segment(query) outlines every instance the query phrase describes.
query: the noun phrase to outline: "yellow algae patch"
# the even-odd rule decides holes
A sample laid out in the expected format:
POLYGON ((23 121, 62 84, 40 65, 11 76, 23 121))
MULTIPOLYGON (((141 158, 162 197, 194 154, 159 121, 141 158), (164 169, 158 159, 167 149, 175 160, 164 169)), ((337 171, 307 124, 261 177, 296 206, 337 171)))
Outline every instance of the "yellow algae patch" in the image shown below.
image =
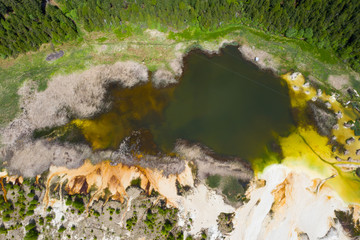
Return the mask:
POLYGON ((112 102, 112 109, 107 113, 102 114, 94 119, 75 119, 69 125, 73 124, 80 128, 87 141, 91 143, 94 150, 99 149, 112 148, 116 148, 124 138, 130 135, 132 131, 137 130, 142 127, 147 118, 152 119, 157 117, 160 118, 163 110, 173 95, 174 87, 164 88, 154 88, 150 82, 143 85, 137 86, 133 88, 117 88, 111 91, 112 102))
POLYGON ((306 168, 308 172, 312 170, 312 176, 317 175, 316 177, 328 177, 335 173, 332 166, 329 161, 330 159, 329 152, 331 153, 326 145, 327 139, 317 134, 315 130, 312 129, 307 131, 303 129, 299 129, 299 132, 292 133, 289 137, 280 139, 280 144, 282 148, 284 157, 283 164, 297 169, 302 167, 306 168), (313 148, 324 154, 324 161, 319 157, 317 152, 312 151, 313 148), (307 145, 305 140, 310 140, 307 145), (315 142, 317 144, 310 145, 315 142))
POLYGON ((325 145, 323 137, 318 135, 317 138, 313 130, 303 131, 300 133, 292 133, 289 137, 281 139, 281 145, 283 149, 284 158, 282 163, 287 166, 293 169, 299 170, 308 174, 312 177, 322 179, 334 176, 336 176, 328 180, 323 184, 332 188, 341 196, 343 200, 349 203, 360 203, 360 183, 359 178, 352 173, 343 172, 339 167, 337 167, 334 161, 331 157, 331 148, 325 145))
POLYGON ((176 181, 183 185, 193 186, 194 183, 190 168, 186 162, 184 172, 177 174, 173 174, 165 177, 162 172, 156 169, 143 168, 139 166, 128 166, 120 164, 115 165, 111 165, 109 161, 104 161, 94 165, 88 160, 78 169, 68 169, 64 167, 59 167, 51 166, 46 185, 46 191, 43 203, 48 204, 54 202, 50 197, 50 186, 54 183, 54 179, 61 178, 58 181, 61 190, 61 185, 66 182, 65 190, 70 194, 84 194, 91 193, 91 199, 89 205, 94 200, 105 198, 106 202, 109 198, 123 202, 127 196, 126 189, 131 185, 131 181, 140 178, 141 182, 140 186, 146 193, 150 194, 154 190, 158 192, 162 197, 166 199, 167 203, 176 207, 178 198, 176 185, 176 181), (91 188, 96 190, 90 192, 91 188))
POLYGON ((323 186, 330 187, 335 190, 341 196, 343 200, 349 203, 360 203, 360 179, 353 171, 360 166, 360 152, 356 151, 360 148, 360 143, 354 135, 354 132, 348 123, 350 120, 355 121, 360 115, 350 108, 342 106, 336 99, 334 95, 330 96, 324 93, 320 90, 316 90, 305 82, 305 78, 299 73, 289 73, 282 76, 287 83, 289 88, 289 94, 291 98, 291 106, 297 109, 301 118, 306 118, 305 114, 305 109, 308 101, 315 101, 320 100, 325 103, 327 107, 335 113, 337 118, 337 124, 333 127, 331 139, 320 135, 312 125, 298 126, 296 130, 287 137, 280 138, 279 140, 284 158, 282 163, 291 168, 307 172, 311 177, 324 179, 328 177, 323 186), (333 146, 329 143, 336 140, 344 148, 333 153, 333 146))
POLYGON ((281 76, 286 81, 288 85, 290 98, 292 107, 304 107, 305 103, 309 100, 310 100, 317 95, 316 91, 314 88, 310 87, 309 83, 305 83, 305 79, 301 73, 288 73, 281 76))

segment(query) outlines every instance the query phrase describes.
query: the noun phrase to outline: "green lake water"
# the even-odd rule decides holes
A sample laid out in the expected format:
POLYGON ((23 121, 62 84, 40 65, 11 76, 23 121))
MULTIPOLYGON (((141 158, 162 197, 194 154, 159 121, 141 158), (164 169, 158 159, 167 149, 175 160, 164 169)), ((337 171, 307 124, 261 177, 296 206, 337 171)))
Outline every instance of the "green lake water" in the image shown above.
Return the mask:
POLYGON ((86 140, 91 143, 94 150, 110 148, 116 149, 124 138, 131 135, 134 130, 143 130, 137 137, 132 138, 134 143, 141 141, 143 146, 140 151, 151 154, 156 154, 159 149, 167 153, 172 151, 177 139, 183 139, 193 143, 201 143, 212 149, 219 154, 237 156, 249 160, 260 155, 270 143, 275 140, 275 135, 282 135, 287 133, 293 124, 290 111, 290 103, 287 88, 280 78, 276 77, 269 72, 262 71, 253 64, 243 59, 237 48, 229 46, 223 49, 220 55, 209 57, 199 50, 191 52, 185 59, 184 73, 180 80, 180 83, 166 88, 156 89, 149 83, 131 88, 112 87, 109 92, 113 102, 111 110, 98 116, 94 119, 79 119, 72 122, 81 129, 86 140))
POLYGON ((162 121, 152 124, 150 128, 156 143, 164 149, 171 149, 178 138, 184 139, 191 142, 204 144, 220 154, 233 155, 249 159, 257 156, 270 143, 274 140, 274 134, 279 135, 286 134, 293 123, 290 110, 290 104, 287 87, 283 84, 279 78, 268 72, 259 70, 255 65, 243 59, 237 48, 229 46, 223 49, 220 56, 208 57, 200 51, 194 51, 186 57, 184 73, 180 83, 175 89, 171 100, 164 110, 162 121))

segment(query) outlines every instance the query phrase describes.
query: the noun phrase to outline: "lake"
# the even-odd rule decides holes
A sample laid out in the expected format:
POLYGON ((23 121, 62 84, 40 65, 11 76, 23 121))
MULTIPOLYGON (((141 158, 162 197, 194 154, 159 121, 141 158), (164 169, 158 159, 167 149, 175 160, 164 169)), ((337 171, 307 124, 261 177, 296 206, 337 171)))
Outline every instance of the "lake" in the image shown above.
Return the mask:
POLYGON ((171 152, 177 139, 183 139, 195 143, 201 143, 212 149, 217 153, 225 155, 232 155, 247 159, 257 157, 270 143, 275 141, 275 136, 287 134, 293 124, 287 87, 280 78, 267 71, 261 70, 253 64, 243 59, 237 48, 232 45, 222 49, 220 55, 209 56, 199 50, 191 51, 185 58, 184 72, 179 84, 167 88, 157 89, 149 83, 129 89, 115 87, 110 90, 113 106, 110 111, 90 120, 81 120, 81 127, 86 138, 92 145, 94 149, 117 148, 122 140, 136 130, 145 129, 149 130, 156 145, 164 152, 171 152))

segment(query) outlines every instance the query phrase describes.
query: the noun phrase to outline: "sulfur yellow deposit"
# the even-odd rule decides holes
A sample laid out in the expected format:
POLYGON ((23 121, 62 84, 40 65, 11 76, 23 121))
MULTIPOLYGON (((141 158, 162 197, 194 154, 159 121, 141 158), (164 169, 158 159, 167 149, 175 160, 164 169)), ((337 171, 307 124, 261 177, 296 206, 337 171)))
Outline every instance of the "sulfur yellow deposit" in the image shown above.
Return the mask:
POLYGON ((354 135, 354 131, 348 126, 349 121, 355 121, 359 117, 359 113, 352 109, 343 105, 337 101, 335 95, 329 95, 324 93, 319 89, 317 90, 306 82, 305 79, 301 73, 289 73, 282 76, 289 86, 289 92, 291 100, 291 106, 299 112, 299 116, 305 116, 305 109, 308 101, 315 101, 319 100, 325 103, 327 107, 335 113, 337 118, 337 124, 333 126, 331 138, 344 146, 345 151, 334 151, 332 146, 329 142, 328 137, 320 135, 313 126, 299 124, 296 130, 287 137, 280 138, 280 144, 284 155, 283 164, 294 169, 303 170, 313 177, 327 180, 322 182, 321 187, 325 185, 331 187, 340 195, 342 199, 348 203, 360 203, 360 184, 359 177, 355 175, 355 171, 360 165, 360 156, 358 156, 360 147, 360 143, 354 135))

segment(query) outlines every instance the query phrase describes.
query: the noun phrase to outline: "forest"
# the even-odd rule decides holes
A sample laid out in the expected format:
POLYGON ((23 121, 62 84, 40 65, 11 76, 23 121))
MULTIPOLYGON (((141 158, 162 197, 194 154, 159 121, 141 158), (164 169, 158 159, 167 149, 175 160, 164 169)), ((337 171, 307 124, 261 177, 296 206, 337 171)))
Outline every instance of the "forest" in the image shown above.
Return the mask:
POLYGON ((127 24, 136 24, 144 29, 150 27, 159 27, 170 30, 182 30, 188 27, 195 27, 205 31, 211 31, 230 24, 245 24, 271 33, 293 38, 301 39, 319 48, 332 49, 343 61, 347 63, 356 71, 360 72, 360 1, 354 0, 199 0, 103 0, 0 0, 0 55, 4 58, 17 55, 20 53, 38 49, 41 44, 49 42, 59 43, 76 38, 81 32, 102 31, 109 31, 125 29, 127 24))

